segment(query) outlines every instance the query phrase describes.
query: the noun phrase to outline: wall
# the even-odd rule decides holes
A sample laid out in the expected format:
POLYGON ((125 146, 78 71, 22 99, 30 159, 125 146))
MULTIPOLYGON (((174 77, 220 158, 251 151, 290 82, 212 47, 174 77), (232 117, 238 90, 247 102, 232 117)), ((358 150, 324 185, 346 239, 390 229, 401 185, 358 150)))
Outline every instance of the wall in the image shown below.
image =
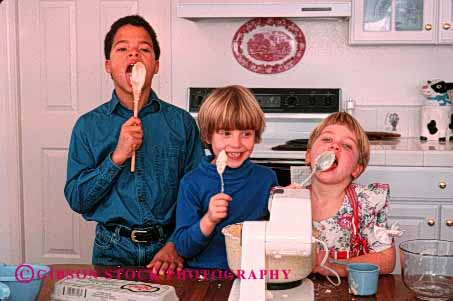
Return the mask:
POLYGON ((343 90, 343 99, 353 98, 358 106, 357 115, 367 122, 371 116, 374 121, 367 125, 368 128, 385 130, 384 122, 388 107, 380 110, 373 106, 395 106, 400 115, 400 124, 406 123, 403 134, 411 136, 418 135, 410 129, 417 125, 412 115, 417 113, 423 98, 419 91, 421 84, 428 79, 440 78, 449 81, 453 81, 453 46, 348 46, 348 23, 344 21, 304 21, 300 19, 292 19, 304 32, 306 39, 306 50, 303 58, 295 67, 283 73, 272 75, 261 75, 248 71, 236 62, 231 50, 231 42, 236 31, 247 19, 211 20, 192 21, 176 17, 176 12, 174 7, 172 23, 173 40, 172 45, 172 92, 174 103, 182 107, 186 106, 186 88, 192 86, 217 86, 238 83, 252 87, 337 87, 343 90))
POLYGON ((16 32, 17 18, 17 4, 16 0, 6 0, 0 4, 0 49, 0 92, 0 209, 0 262, 17 263, 23 260, 22 243, 22 238, 21 233, 22 229, 20 179, 19 129, 18 94, 18 80, 17 65, 18 61, 16 48, 17 38, 16 32))

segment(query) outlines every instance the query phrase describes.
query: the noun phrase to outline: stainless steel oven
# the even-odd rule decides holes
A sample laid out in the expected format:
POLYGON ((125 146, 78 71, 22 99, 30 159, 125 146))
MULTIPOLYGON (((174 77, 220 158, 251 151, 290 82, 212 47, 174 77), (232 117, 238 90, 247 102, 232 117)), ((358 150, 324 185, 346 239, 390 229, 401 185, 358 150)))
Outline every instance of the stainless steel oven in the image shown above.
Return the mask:
MULTIPOLYGON (((340 111, 342 106, 341 89, 335 88, 250 88, 265 114, 267 124, 262 143, 255 146, 251 159, 256 163, 270 167, 276 172, 280 185, 285 186, 291 182, 291 166, 305 166, 305 153, 308 135, 312 128, 320 121, 331 113, 340 111)), ((203 101, 213 88, 199 87, 190 87, 188 93, 188 110, 195 118, 203 101)))

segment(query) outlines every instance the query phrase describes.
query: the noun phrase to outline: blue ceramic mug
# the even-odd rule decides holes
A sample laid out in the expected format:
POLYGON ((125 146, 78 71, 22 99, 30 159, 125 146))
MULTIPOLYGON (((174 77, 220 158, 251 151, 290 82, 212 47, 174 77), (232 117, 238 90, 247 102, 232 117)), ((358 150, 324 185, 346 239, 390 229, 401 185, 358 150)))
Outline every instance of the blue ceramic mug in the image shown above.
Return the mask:
POLYGON ((378 285, 379 273, 379 268, 377 265, 365 263, 347 263, 348 274, 349 292, 355 295, 362 296, 367 296, 376 294, 378 285))

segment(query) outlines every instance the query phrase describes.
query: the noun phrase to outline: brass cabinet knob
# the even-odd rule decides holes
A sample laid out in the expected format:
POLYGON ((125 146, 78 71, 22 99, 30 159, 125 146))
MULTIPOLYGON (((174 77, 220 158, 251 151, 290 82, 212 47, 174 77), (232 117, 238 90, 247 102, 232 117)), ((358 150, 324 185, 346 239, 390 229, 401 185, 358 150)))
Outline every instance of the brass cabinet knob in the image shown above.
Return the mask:
POLYGON ((428 219, 427 224, 430 226, 434 226, 435 224, 435 220, 431 219, 428 219))
POLYGON ((441 189, 445 189, 447 187, 447 183, 444 181, 440 181, 439 184, 439 188, 441 189))
POLYGON ((432 24, 426 24, 425 26, 425 30, 429 31, 432 30, 432 24))
POLYGON ((453 225, 453 220, 448 219, 446 222, 446 224, 448 227, 452 227, 453 225))
POLYGON ((446 23, 448 22, 444 23, 443 24, 442 26, 444 30, 449 30, 451 27, 450 23, 446 23))

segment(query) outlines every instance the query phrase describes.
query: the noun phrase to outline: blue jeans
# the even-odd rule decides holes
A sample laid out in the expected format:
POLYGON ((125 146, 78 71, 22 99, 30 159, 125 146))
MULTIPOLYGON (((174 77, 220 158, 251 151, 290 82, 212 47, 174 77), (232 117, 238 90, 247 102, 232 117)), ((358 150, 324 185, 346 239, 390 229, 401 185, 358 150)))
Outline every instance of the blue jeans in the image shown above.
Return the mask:
POLYGON ((128 237, 120 236, 119 233, 120 227, 117 227, 115 231, 109 231, 102 224, 97 224, 96 229, 96 234, 93 246, 92 264, 96 265, 119 266, 145 266, 150 263, 156 253, 162 248, 166 241, 167 237, 163 237, 159 241, 147 243, 135 243, 128 237))

